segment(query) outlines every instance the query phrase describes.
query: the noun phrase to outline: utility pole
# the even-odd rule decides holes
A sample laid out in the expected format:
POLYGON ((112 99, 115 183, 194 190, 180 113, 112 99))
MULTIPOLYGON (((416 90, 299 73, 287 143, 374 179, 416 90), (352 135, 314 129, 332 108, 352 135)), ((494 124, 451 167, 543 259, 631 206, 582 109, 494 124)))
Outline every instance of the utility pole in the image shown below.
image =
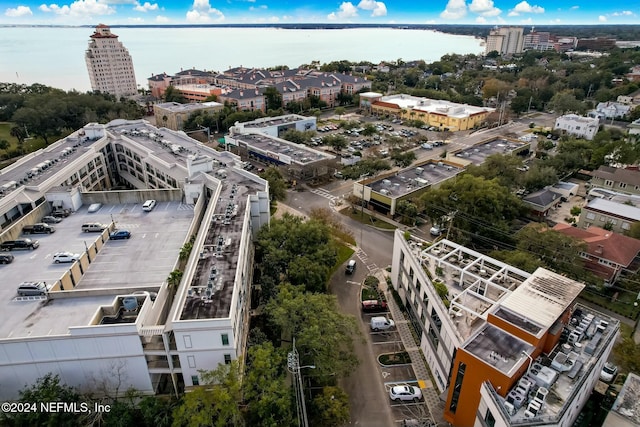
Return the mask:
POLYGON ((287 369, 293 376, 292 384, 294 388, 296 399, 296 404, 298 423, 298 427, 308 427, 308 423, 305 399, 302 380, 300 373, 300 369, 308 368, 315 369, 315 365, 299 366, 299 355, 295 346, 295 338, 293 338, 293 346, 292 351, 288 353, 287 360, 287 369))

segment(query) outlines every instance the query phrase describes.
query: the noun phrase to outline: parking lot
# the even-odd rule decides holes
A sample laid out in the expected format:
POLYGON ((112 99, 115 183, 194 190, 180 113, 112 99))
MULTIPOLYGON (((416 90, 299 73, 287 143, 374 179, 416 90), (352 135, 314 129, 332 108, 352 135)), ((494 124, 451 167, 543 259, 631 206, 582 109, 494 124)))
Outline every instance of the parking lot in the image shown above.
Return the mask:
POLYGON ((152 284, 158 286, 165 280, 172 269, 193 217, 193 211, 191 207, 174 202, 162 202, 151 212, 143 212, 140 204, 131 204, 103 206, 96 213, 88 213, 86 205, 54 226, 56 230, 53 234, 33 234, 26 237, 39 241, 40 245, 36 250, 11 251, 15 258, 12 263, 0 266, 0 272, 3 278, 3 285, 0 291, 0 300, 9 300, 17 297, 16 288, 22 281, 44 281, 48 284, 54 283, 71 267, 71 263, 53 263, 53 255, 58 252, 84 253, 100 235, 100 233, 86 233, 81 230, 83 223, 95 222, 109 224, 113 221, 118 229, 129 229, 133 236, 129 239, 106 242, 76 287, 77 289, 100 287, 120 287, 134 283, 140 286, 152 284))

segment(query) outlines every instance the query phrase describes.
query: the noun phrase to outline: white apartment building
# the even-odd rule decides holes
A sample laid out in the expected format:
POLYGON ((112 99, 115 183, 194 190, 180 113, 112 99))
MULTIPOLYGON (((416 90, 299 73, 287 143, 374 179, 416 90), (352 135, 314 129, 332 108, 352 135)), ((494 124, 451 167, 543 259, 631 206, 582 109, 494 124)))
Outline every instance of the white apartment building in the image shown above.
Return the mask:
POLYGON ((598 380, 599 374, 611 351, 619 332, 619 320, 576 303, 576 298, 585 285, 540 267, 533 273, 526 272, 445 239, 430 243, 411 235, 407 240, 401 231, 395 231, 391 276, 392 284, 404 305, 410 323, 420 338, 420 348, 435 379, 434 384, 445 397, 444 419, 456 427, 487 426, 507 427, 525 425, 568 427, 573 424, 598 380))
POLYGON ((144 121, 116 120, 106 125, 92 124, 4 169, 0 183, 13 182, 0 196, 1 241, 17 238, 23 225, 37 222, 55 204, 73 211, 40 246, 27 260, 17 253, 15 262, 4 266, 0 300, 0 399, 16 399, 19 390, 48 373, 58 374, 64 384, 95 392, 97 385, 112 393, 132 387, 142 393, 153 394, 160 388, 178 393, 200 382, 199 370, 213 370, 221 363, 228 363, 244 354, 247 339, 253 266, 253 237, 269 220, 268 182, 242 169, 240 158, 229 152, 216 152, 182 133, 155 127, 144 121), (47 251, 60 249, 51 242, 58 237, 64 246, 80 245, 81 258, 67 268, 51 270, 47 251), (80 224, 97 221, 131 229, 133 237, 122 246, 109 240, 108 233, 80 233, 80 224), (46 295, 35 297, 16 297, 17 282, 27 277, 49 278, 56 274, 46 295), (180 249, 189 241, 193 246, 178 283, 169 284, 169 275, 179 265, 180 249), (158 199, 158 207, 150 214, 139 209, 143 200, 158 199), (103 211, 88 214, 85 205, 101 202, 103 211), (125 184, 135 190, 107 191, 114 183, 125 184), (27 273, 23 261, 29 261, 27 273))
POLYGON ((485 53, 496 51, 503 55, 510 55, 522 53, 524 42, 524 31, 523 27, 509 26, 504 27, 497 27, 492 29, 487 37, 485 53))
POLYGON ((85 55, 85 59, 91 84, 92 90, 112 94, 117 98, 137 95, 137 86, 132 59, 128 51, 118 39, 118 35, 112 34, 109 26, 100 23, 96 28, 90 39, 85 55))
POLYGON ((557 118, 555 122, 554 129, 555 130, 559 129, 569 134, 589 140, 592 140, 598 131, 599 127, 599 119, 592 117, 584 117, 573 114, 567 114, 557 118))

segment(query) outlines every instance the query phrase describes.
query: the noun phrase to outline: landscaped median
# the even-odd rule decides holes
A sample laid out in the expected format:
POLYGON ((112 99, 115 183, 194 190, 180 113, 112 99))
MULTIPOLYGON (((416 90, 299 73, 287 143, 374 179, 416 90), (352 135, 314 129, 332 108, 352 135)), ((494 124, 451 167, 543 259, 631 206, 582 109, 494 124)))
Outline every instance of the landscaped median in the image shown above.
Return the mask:
POLYGON ((407 365, 412 363, 409 355, 405 350, 400 352, 386 353, 379 355, 377 359, 379 364, 384 367, 389 367, 407 365))

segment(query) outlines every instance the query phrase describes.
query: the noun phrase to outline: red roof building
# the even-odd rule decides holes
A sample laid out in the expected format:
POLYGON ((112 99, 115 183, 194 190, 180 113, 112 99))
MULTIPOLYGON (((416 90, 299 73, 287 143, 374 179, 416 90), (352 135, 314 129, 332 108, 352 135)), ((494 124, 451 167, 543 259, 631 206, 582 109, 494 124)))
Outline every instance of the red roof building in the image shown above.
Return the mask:
POLYGON ((640 266, 640 259, 638 255, 640 251, 640 240, 619 234, 597 227, 590 227, 585 230, 568 224, 558 224, 552 229, 565 235, 582 240, 587 244, 587 252, 581 255, 585 260, 585 267, 592 272, 605 280, 607 284, 613 285, 623 271, 636 272, 640 266))

